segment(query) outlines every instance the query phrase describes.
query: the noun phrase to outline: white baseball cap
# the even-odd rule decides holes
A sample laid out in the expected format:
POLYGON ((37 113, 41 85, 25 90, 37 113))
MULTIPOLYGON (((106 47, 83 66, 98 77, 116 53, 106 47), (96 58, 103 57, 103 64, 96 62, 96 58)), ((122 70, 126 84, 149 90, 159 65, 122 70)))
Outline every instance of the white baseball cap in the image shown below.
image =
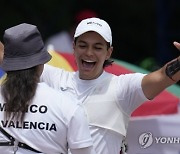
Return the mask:
POLYGON ((74 38, 78 37, 83 34, 89 31, 93 31, 96 32, 102 36, 105 40, 106 41, 110 43, 111 46, 112 44, 112 34, 111 29, 107 22, 101 19, 94 17, 90 18, 88 18, 81 21, 78 25, 75 31, 74 38))

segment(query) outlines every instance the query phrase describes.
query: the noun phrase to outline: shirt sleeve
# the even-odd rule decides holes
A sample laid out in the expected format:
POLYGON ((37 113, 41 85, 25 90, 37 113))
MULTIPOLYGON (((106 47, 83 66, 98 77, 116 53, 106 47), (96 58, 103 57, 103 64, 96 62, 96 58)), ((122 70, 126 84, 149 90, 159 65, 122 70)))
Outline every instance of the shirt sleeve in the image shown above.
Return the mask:
POLYGON ((62 76, 63 70, 63 69, 58 68, 51 66, 47 64, 45 64, 44 67, 44 69, 42 73, 40 78, 40 82, 44 82, 50 86, 51 87, 55 89, 59 89, 59 88, 61 84, 61 82, 60 84, 62 76))
POLYGON ((130 114, 136 109, 143 103, 148 100, 145 96, 142 89, 141 83, 143 78, 146 74, 138 73, 132 73, 134 74, 129 74, 123 75, 118 79, 118 83, 116 88, 117 90, 117 95, 119 104, 127 114, 130 114))
POLYGON ((79 106, 75 112, 69 123, 68 130, 67 139, 68 137, 68 144, 70 149, 76 149, 89 147, 93 145, 92 139, 90 133, 87 120, 83 107, 80 104, 79 106))

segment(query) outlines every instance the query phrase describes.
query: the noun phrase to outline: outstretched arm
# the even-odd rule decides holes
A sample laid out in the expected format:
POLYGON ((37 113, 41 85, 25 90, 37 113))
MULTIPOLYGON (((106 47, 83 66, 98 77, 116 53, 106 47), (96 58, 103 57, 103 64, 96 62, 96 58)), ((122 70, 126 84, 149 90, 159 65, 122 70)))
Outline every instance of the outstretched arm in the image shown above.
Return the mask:
MULTIPOLYGON (((166 88, 179 81, 180 79, 180 55, 179 57, 169 62, 160 69, 145 76, 142 81, 142 88, 145 95, 148 99, 152 99, 155 97, 166 88)), ((180 43, 176 42, 173 43, 178 50, 180 50, 180 43)))

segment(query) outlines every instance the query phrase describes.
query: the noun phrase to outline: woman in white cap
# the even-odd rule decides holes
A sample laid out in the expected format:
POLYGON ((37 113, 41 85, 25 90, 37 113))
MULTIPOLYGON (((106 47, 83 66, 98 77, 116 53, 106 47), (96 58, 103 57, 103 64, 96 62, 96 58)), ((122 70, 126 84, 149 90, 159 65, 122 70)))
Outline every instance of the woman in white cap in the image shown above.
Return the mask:
MULTIPOLYGON (((95 149, 98 154, 119 154, 121 149, 122 141, 126 136, 129 119, 132 112, 144 102, 152 99, 169 86, 180 80, 180 57, 177 58, 158 70, 149 74, 134 73, 116 76, 103 70, 105 67, 112 64, 110 58, 113 50, 111 29, 107 22, 98 18, 88 18, 80 22, 76 29, 74 37, 74 54, 78 68, 78 72, 68 72, 61 69, 46 65, 41 79, 47 83, 53 88, 66 90, 76 95, 79 100, 84 104, 89 122, 89 126, 93 140, 95 149)), ((180 44, 176 42, 175 46, 180 49, 180 44)))
POLYGON ((7 75, 0 88, 0 153, 5 154, 9 154, 13 153, 20 154, 43 153, 50 154, 67 154, 69 149, 74 154, 94 154, 92 143, 92 141, 83 108, 78 103, 71 95, 65 92, 58 92, 48 86, 44 83, 39 83, 39 78, 43 70, 44 64, 52 58, 44 48, 44 44, 39 31, 36 26, 24 23, 10 28, 5 31, 4 38, 4 58, 0 67, 6 72, 7 75))

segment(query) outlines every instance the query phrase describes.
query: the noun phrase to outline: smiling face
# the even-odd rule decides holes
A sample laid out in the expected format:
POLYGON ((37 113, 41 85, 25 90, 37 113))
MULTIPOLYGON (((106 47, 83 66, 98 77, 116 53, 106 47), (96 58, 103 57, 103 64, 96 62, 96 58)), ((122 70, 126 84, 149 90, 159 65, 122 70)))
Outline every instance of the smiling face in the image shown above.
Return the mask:
POLYGON ((105 60, 109 59, 112 53, 113 48, 112 47, 108 48, 107 46, 107 42, 102 38, 102 36, 95 32, 89 31, 91 32, 87 32, 78 37, 75 44, 74 45, 74 53, 76 61, 79 71, 79 75, 80 79, 87 80, 95 79, 99 77, 102 74, 103 70, 103 65, 105 60))

